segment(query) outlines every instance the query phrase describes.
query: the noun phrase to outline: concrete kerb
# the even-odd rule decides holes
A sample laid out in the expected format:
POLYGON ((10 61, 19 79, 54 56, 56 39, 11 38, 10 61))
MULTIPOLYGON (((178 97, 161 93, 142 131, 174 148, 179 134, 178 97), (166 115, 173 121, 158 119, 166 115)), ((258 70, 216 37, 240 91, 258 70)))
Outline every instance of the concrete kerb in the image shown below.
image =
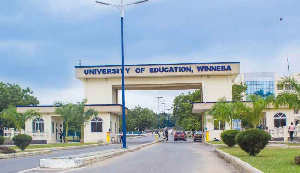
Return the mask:
POLYGON ((50 150, 42 150, 44 151, 40 151, 26 152, 15 153, 9 154, 0 154, 0 159, 18 158, 21 157, 34 156, 38 155, 49 154, 53 152, 50 150))
POLYGON ((67 156, 61 157, 57 157, 46 159, 40 159, 40 168, 52 168, 56 169, 71 168, 77 168, 94 163, 102 161, 106 159, 110 158, 124 154, 128 152, 133 152, 138 150, 142 148, 162 141, 163 140, 161 140, 153 142, 144 144, 136 146, 129 147, 125 149, 115 149, 100 151, 99 152, 87 153, 76 155, 67 156))
POLYGON ((80 149, 85 148, 89 148, 93 147, 109 145, 109 143, 104 143, 102 144, 95 144, 87 145, 77 146, 59 147, 43 148, 31 149, 27 149, 28 152, 17 153, 7 154, 0 154, 0 159, 5 159, 14 158, 25 157, 39 155, 50 154, 53 152, 51 151, 63 150, 80 149))
POLYGON ((212 144, 205 142, 203 142, 203 144, 208 146, 216 148, 219 147, 224 146, 228 146, 225 144, 212 144))
POLYGON ((263 173, 263 172, 255 168, 249 164, 245 162, 244 162, 238 158, 230 155, 230 154, 227 153, 216 148, 215 151, 218 155, 218 156, 222 158, 236 167, 237 169, 243 173, 263 173))

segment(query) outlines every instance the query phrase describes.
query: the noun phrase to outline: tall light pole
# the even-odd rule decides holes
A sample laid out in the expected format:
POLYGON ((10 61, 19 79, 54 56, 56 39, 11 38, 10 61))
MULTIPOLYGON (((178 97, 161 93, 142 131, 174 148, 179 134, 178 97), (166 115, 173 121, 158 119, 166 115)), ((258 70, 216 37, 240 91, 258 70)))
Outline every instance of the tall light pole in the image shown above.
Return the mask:
POLYGON ((119 9, 121 16, 121 45, 122 63, 122 116, 123 134, 123 148, 126 148, 126 125, 125 108, 126 110, 125 103, 125 76, 124 59, 124 47, 123 34, 123 30, 124 12, 125 8, 131 5, 140 4, 148 1, 149 0, 144 0, 135 2, 128 4, 124 4, 124 0, 120 0, 120 4, 118 5, 108 3, 104 2, 96 1, 95 2, 100 4, 101 5, 111 5, 119 9))
POLYGON ((160 96, 154 98, 158 100, 158 109, 157 113, 158 119, 158 129, 159 127, 159 122, 160 124, 159 118, 159 114, 160 110, 159 107, 160 103, 160 99, 164 98, 160 96))

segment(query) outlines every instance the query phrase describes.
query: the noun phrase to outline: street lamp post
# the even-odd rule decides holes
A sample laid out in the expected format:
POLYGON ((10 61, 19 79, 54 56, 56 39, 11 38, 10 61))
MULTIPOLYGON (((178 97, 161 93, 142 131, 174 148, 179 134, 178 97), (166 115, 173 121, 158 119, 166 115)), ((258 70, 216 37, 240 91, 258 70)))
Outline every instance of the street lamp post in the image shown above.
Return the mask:
POLYGON ((157 119, 158 123, 158 128, 160 131, 159 125, 160 127, 160 120, 159 116, 160 108, 159 110, 160 99, 164 98, 160 96, 156 97, 155 97, 158 101, 158 109, 157 114, 158 118, 157 116, 158 120, 157 119))
POLYGON ((104 2, 96 1, 95 2, 101 5, 111 5, 119 9, 120 10, 121 18, 121 45, 122 63, 122 116, 123 134, 123 148, 126 148, 126 125, 125 108, 125 76, 124 59, 124 47, 123 34, 123 30, 124 12, 125 8, 131 5, 140 4, 148 1, 149 0, 144 0, 135 2, 128 4, 124 4, 124 0, 120 0, 120 4, 118 5, 108 3, 104 2))

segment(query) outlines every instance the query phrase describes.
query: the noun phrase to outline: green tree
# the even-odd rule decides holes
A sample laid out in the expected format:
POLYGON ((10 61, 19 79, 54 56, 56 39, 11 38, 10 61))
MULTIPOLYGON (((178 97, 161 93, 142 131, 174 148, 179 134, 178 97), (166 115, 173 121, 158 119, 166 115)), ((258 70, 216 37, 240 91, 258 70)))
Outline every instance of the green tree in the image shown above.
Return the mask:
POLYGON ((151 110, 147 108, 143 108, 139 106, 137 106, 133 109, 129 109, 128 112, 128 118, 130 123, 131 121, 131 124, 128 124, 132 131, 134 127, 136 129, 139 131, 143 131, 147 129, 150 129, 152 125, 156 122, 155 119, 155 113, 151 110))
POLYGON ((212 120, 216 119, 220 121, 224 121, 228 123, 232 129, 233 120, 235 119, 239 119, 245 115, 246 115, 246 112, 249 112, 245 104, 239 101, 235 102, 226 102, 225 98, 222 98, 218 100, 218 101, 207 113, 212 116, 212 120))
POLYGON ((20 130, 25 128, 25 122, 30 119, 34 117, 40 117, 40 113, 35 110, 31 109, 27 110, 26 112, 22 114, 18 113, 16 107, 14 106, 9 106, 9 107, 5 109, 1 112, 1 116, 5 123, 4 125, 7 127, 12 127, 20 130))
MULTIPOLYGON (((147 129, 150 129, 156 122, 157 124, 156 114, 151 110, 147 108, 143 108, 139 106, 137 106, 133 109, 129 109, 127 114, 126 117, 126 127, 127 131, 143 131, 147 129)), ((122 118, 120 118, 120 127, 122 130, 122 118)))
POLYGON ((79 126, 81 133, 81 142, 83 142, 84 138, 84 129, 85 123, 89 121, 92 117, 94 117, 98 115, 98 112, 94 109, 91 108, 85 109, 85 105, 87 100, 83 100, 82 102, 77 102, 79 103, 72 105, 74 106, 73 111, 74 115, 71 118, 71 122, 73 122, 73 124, 77 124, 79 126))
POLYGON ((247 90, 247 85, 245 84, 240 83, 242 84, 233 84, 232 87, 232 101, 242 101, 242 99, 246 90, 247 90))
POLYGON ((38 105, 39 103, 38 99, 32 95, 33 93, 34 92, 29 89, 31 88, 22 89, 19 85, 0 82, 0 112, 11 105, 13 106, 22 105, 26 105, 24 106, 31 105, 38 105))
POLYGON ((252 103, 248 108, 245 119, 246 117, 248 120, 252 125, 254 127, 258 125, 259 125, 259 121, 263 114, 261 113, 266 109, 274 102, 274 98, 273 96, 269 96, 265 98, 259 95, 250 95, 250 99, 252 103))
MULTIPOLYGON (((65 134, 66 138, 68 136, 69 124, 72 119, 74 119, 74 117, 76 110, 74 104, 70 103, 67 103, 57 102, 53 105, 57 108, 55 108, 55 113, 59 115, 61 115, 61 116, 63 119, 65 126, 65 134)), ((65 142, 67 142, 66 140, 65 142)))
POLYGON ((279 83, 278 84, 283 88, 284 86, 289 88, 292 89, 292 93, 290 90, 286 91, 286 90, 278 94, 274 102, 275 103, 275 107, 278 108, 280 106, 289 107, 290 109, 293 108, 300 108, 300 99, 299 101, 300 95, 300 87, 298 83, 294 78, 290 77, 283 77, 279 83))
POLYGON ((173 108, 174 106, 173 113, 174 118, 176 121, 176 127, 180 127, 184 130, 200 130, 201 128, 201 116, 199 116, 199 114, 192 113, 192 103, 195 102, 200 102, 201 100, 201 93, 200 89, 195 91, 191 93, 190 91, 188 94, 179 94, 181 95, 175 97, 173 101, 173 108))

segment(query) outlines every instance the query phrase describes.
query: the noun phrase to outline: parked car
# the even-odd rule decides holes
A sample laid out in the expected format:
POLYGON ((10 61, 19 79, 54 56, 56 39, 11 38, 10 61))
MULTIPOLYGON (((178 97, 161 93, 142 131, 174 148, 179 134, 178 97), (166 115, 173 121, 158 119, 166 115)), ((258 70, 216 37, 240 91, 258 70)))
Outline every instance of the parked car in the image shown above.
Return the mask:
POLYGON ((180 131, 176 131, 178 132, 175 132, 174 137, 174 141, 181 140, 186 141, 187 140, 187 136, 184 132, 180 131))
POLYGON ((193 139, 195 143, 197 140, 202 142, 202 138, 203 134, 202 132, 197 132, 193 135, 193 139))

